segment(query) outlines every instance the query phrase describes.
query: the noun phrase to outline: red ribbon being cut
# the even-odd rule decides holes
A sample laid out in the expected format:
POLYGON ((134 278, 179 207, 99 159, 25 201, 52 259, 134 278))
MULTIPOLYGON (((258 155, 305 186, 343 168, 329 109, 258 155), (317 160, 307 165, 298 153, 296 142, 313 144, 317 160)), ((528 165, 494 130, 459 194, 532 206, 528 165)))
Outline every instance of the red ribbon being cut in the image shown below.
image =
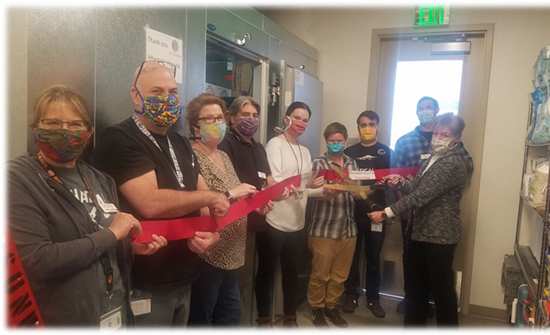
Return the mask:
POLYGON ((134 239, 134 242, 141 243, 148 243, 152 241, 152 234, 164 236, 168 241, 187 239, 193 237, 196 231, 206 231, 211 232, 223 230, 229 224, 247 215, 253 211, 266 205, 269 201, 277 198, 283 193, 284 189, 293 185, 299 188, 301 181, 301 176, 297 175, 286 179, 263 190, 248 198, 241 199, 233 204, 225 216, 217 219, 211 216, 204 216, 188 218, 184 218, 157 220, 147 220, 141 221, 142 233, 134 239))
POLYGON ((36 301, 19 257, 17 251, 16 247, 10 236, 8 236, 8 325, 11 327, 19 327, 23 326, 32 327, 36 327, 43 326, 43 320, 39 311, 36 301))

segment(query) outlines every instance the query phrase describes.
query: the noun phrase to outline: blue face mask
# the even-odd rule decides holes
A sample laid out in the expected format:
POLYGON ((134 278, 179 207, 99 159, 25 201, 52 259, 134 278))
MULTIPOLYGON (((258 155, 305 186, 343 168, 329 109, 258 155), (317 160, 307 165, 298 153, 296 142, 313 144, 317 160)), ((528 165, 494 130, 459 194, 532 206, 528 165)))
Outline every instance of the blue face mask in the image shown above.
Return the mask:
POLYGON ((336 143, 327 143, 327 149, 329 154, 340 154, 344 149, 344 143, 338 142, 336 143))

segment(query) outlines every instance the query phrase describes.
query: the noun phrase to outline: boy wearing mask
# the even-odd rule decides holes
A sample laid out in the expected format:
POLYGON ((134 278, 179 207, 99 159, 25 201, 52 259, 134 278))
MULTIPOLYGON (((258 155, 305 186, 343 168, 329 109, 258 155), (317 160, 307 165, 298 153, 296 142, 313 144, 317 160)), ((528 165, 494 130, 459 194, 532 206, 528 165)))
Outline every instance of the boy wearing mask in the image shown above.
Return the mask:
MULTIPOLYGON (((357 231, 354 216, 354 200, 352 194, 348 192, 332 191, 321 187, 316 193, 310 193, 312 200, 312 219, 308 230, 309 236, 308 244, 313 256, 312 261, 312 270, 308 287, 308 301, 312 309, 313 317, 313 324, 318 327, 327 327, 325 316, 338 327, 347 327, 347 322, 342 317, 336 307, 338 301, 344 291, 344 284, 347 278, 352 261, 355 248, 357 231)), ((315 176, 322 170, 333 170, 340 175, 346 170, 356 170, 357 166, 354 160, 344 154, 344 150, 348 135, 345 126, 340 123, 335 122, 328 125, 323 133, 328 147, 326 154, 313 160, 313 170, 315 176)))
MULTIPOLYGON (((360 258, 363 251, 366 256, 366 289, 367 307, 376 317, 381 318, 385 317, 385 312, 379 302, 379 294, 381 271, 380 256, 385 236, 385 230, 382 225, 372 223, 368 217, 367 213, 384 208, 386 204, 386 191, 379 189, 372 193, 367 201, 360 199, 356 200, 355 217, 358 228, 357 246, 354 256, 349 278, 346 282, 346 295, 343 307, 343 312, 353 313, 358 304, 358 299, 361 293, 360 280, 360 258)), ((379 117, 377 113, 372 111, 364 111, 357 117, 357 128, 361 142, 347 148, 344 153, 356 161, 359 169, 389 169, 392 151, 389 147, 378 142, 377 133, 379 122, 379 117)), ((363 185, 372 185, 375 181, 365 180, 363 185)))

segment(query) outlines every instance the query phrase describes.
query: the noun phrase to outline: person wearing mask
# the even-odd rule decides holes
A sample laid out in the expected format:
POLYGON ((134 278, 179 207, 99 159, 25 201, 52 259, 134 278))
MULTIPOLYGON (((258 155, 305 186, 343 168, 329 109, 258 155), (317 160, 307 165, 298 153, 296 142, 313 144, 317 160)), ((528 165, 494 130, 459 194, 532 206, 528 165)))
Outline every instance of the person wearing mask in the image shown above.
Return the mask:
MULTIPOLYGON (((339 327, 348 327, 347 321, 340 314, 337 304, 344 290, 344 284, 348 276, 354 253, 356 242, 357 226, 354 219, 354 200, 351 192, 342 192, 321 188, 316 192, 310 192, 311 208, 311 220, 308 226, 308 244, 313 256, 308 288, 308 302, 312 310, 313 324, 318 327, 324 327, 328 326, 325 316, 334 324, 339 327)), ((313 168, 314 174, 322 170, 334 170, 341 175, 343 171, 357 170, 357 164, 353 159, 344 154, 345 145, 348 137, 347 130, 341 123, 334 122, 325 127, 324 134, 328 152, 313 161, 313 168)))
MULTIPOLYGON (((354 253, 353 263, 349 277, 346 283, 346 293, 343 306, 343 312, 353 313, 358 304, 358 300, 361 293, 360 280, 360 258, 363 251, 366 256, 366 293, 367 307, 377 318, 385 318, 385 312, 379 301, 379 295, 381 274, 380 255, 384 242, 385 230, 383 225, 371 223, 367 215, 370 211, 385 208, 387 193, 384 189, 376 189, 367 200, 356 199, 355 218, 358 228, 357 246, 354 253)), ((363 111, 357 118, 357 129, 359 134, 360 142, 347 148, 344 153, 356 161, 359 169, 389 169, 392 151, 388 146, 378 142, 377 138, 379 122, 379 117, 377 113, 372 111, 363 111)), ((372 185, 376 182, 364 180, 362 185, 372 185)))
MULTIPOLYGON (((189 324, 196 325, 237 326, 240 320, 240 307, 239 270, 245 263, 245 253, 247 229, 246 216, 224 228, 220 233, 220 241, 206 254, 201 255, 200 272, 199 278, 193 283, 189 324)), ((251 195, 258 192, 253 185, 241 183, 227 154, 217 148, 219 144, 225 136, 226 126, 224 114, 226 110, 225 102, 216 96, 209 94, 202 94, 188 102, 186 115, 191 134, 194 140, 192 146, 201 168, 201 174, 210 190, 227 194, 229 200, 234 200, 251 195)))
POLYGON ((455 290, 454 273, 452 267, 455 249, 461 238, 462 232, 460 217, 460 200, 473 172, 472 160, 461 140, 462 133, 465 126, 463 119, 451 113, 447 113, 437 117, 431 143, 432 149, 430 159, 422 165, 416 177, 411 181, 396 175, 386 177, 390 184, 399 187, 404 196, 395 203, 381 211, 371 212, 369 216, 373 222, 383 222, 386 218, 390 218, 413 209, 411 224, 411 239, 408 252, 407 271, 408 288, 405 315, 405 325, 412 326, 425 325, 428 317, 428 298, 431 291, 435 302, 437 325, 448 326, 458 326, 457 298, 455 290))
MULTIPOLYGON (((419 167, 430 158, 432 133, 434 125, 434 121, 439 111, 439 105, 437 100, 428 96, 424 96, 417 101, 416 113, 420 124, 412 131, 404 135, 397 140, 394 154, 392 157, 392 167, 400 168, 411 167, 419 167)), ((403 247, 402 260, 403 264, 404 294, 405 296, 398 306, 398 311, 402 312, 404 310, 407 293, 408 290, 406 286, 407 280, 406 264, 407 260, 407 248, 410 237, 409 221, 411 213, 404 213, 400 216, 403 247)), ((434 311, 430 308, 431 314, 432 316, 434 311)))
MULTIPOLYGON (((260 106, 252 97, 246 96, 240 96, 233 100, 226 113, 226 119, 228 126, 228 131, 218 148, 226 153, 230 159, 240 180, 256 187, 256 189, 260 190, 275 183, 271 175, 271 171, 269 165, 266 152, 262 144, 257 142, 254 138, 259 126, 259 120, 260 106)), ((249 214, 247 221, 248 231, 264 231, 266 228, 265 216, 255 212, 249 214)))
MULTIPOLYGON (((134 107, 132 116, 118 124, 108 127, 100 137, 94 155, 95 165, 115 179, 120 193, 122 206, 141 220, 177 218, 199 216, 202 210, 216 216, 224 216, 230 206, 227 197, 222 193, 210 191, 199 173, 200 167, 188 140, 178 134, 172 126, 176 123, 181 113, 178 91, 172 68, 156 61, 144 61, 136 71, 130 93, 134 107)), ((150 257, 136 257, 133 272, 133 300, 140 302, 140 308, 133 309, 138 326, 157 326, 186 325, 188 320, 191 286, 193 281, 199 274, 197 253, 204 253, 219 240, 219 233, 198 231, 191 239, 169 241, 167 247, 150 257)))
POLYGON ((308 189, 305 187, 317 188, 323 185, 324 181, 323 176, 310 181, 312 168, 310 152, 306 147, 298 143, 298 137, 304 133, 311 115, 311 111, 308 105, 302 102, 293 102, 288 106, 284 120, 285 130, 279 135, 271 139, 266 146, 268 161, 274 182, 279 182, 296 175, 302 175, 302 184, 297 188, 292 188, 292 193, 286 200, 273 202, 273 209, 265 216, 268 224, 266 231, 257 233, 258 255, 258 265, 255 290, 259 325, 268 326, 272 324, 272 309, 274 280, 277 262, 281 263, 283 295, 284 326, 291 327, 297 327, 296 317, 298 288, 298 254, 303 242, 303 235, 308 189))
MULTIPOLYGON (((226 118, 228 130, 222 142, 218 145, 218 149, 224 151, 229 157, 241 182, 252 184, 258 191, 274 184, 265 149, 263 145, 254 139, 260 123, 260 106, 251 96, 239 96, 233 100, 226 113, 226 118)), ((256 233, 267 229, 267 225, 265 215, 253 210, 247 217, 247 250, 252 249, 256 250, 259 246, 256 239, 256 233)), ((246 255, 254 255, 246 259, 240 275, 240 291, 244 292, 254 286, 254 278, 256 271, 256 261, 255 252, 245 251, 246 255)), ((286 189, 282 196, 274 200, 282 200, 289 196, 286 189)))
POLYGON ((46 326, 71 326, 110 327, 119 328, 133 322, 129 297, 129 273, 131 265, 131 254, 152 255, 166 244, 166 238, 154 235, 152 243, 146 244, 130 243, 130 237, 141 233, 140 223, 130 214, 119 211, 115 185, 111 178, 90 166, 80 158, 93 133, 93 129, 84 99, 69 87, 58 85, 46 89, 38 98, 35 104, 32 125, 32 133, 38 152, 32 155, 23 155, 9 162, 8 175, 8 212, 9 228, 46 326))

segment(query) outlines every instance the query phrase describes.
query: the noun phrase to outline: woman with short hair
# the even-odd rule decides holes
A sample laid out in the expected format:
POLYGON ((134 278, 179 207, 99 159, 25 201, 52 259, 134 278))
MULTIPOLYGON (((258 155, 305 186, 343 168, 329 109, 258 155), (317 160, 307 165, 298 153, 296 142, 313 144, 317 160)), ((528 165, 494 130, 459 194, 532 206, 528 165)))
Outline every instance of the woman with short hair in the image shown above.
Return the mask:
POLYGON ((63 86, 54 86, 42 92, 35 105, 32 132, 38 152, 32 155, 23 155, 9 162, 8 182, 9 186, 8 195, 9 228, 20 256, 46 326, 106 326, 118 328, 133 321, 129 303, 129 274, 132 251, 139 254, 151 254, 167 244, 165 237, 155 236, 150 244, 131 244, 128 238, 141 232, 140 223, 131 215, 118 211, 116 188, 112 179, 79 159, 92 135, 93 130, 84 99, 71 89, 63 86))

